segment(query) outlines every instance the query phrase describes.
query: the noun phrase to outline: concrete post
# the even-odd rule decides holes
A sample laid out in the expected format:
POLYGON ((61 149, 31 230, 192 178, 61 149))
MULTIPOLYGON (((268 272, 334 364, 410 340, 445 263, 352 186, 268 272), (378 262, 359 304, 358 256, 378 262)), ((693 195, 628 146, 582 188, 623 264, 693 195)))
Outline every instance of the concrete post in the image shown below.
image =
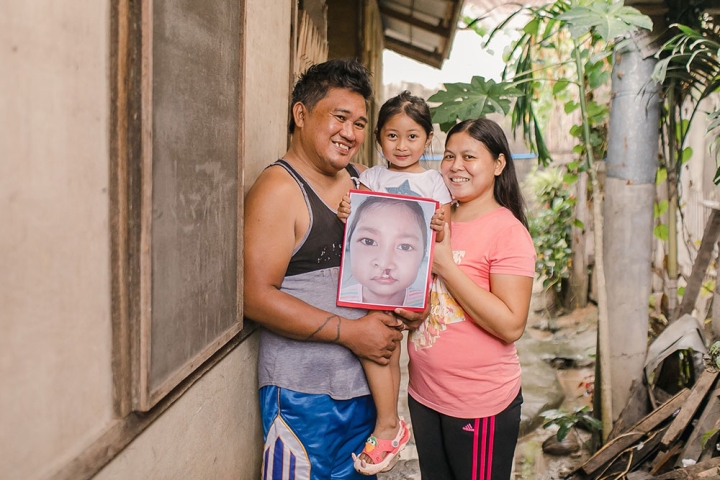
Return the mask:
POLYGON ((658 161, 659 119, 659 105, 656 86, 649 80, 656 60, 642 54, 636 43, 631 42, 628 46, 615 52, 612 79, 612 96, 607 157, 604 214, 604 246, 609 318, 613 412, 615 420, 627 403, 633 380, 642 378, 644 362, 647 350, 648 316, 648 303, 651 290, 651 258, 653 234, 653 208, 655 196, 655 178, 658 161))

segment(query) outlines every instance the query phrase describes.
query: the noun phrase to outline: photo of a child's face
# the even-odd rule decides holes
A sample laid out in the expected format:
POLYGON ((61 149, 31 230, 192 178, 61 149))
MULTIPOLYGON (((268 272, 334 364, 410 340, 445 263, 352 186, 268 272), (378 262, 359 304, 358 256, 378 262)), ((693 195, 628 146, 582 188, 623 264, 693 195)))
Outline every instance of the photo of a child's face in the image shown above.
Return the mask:
POLYGON ((406 290, 416 279, 424 256, 427 240, 425 221, 421 211, 416 213, 405 200, 381 199, 364 208, 357 218, 357 221, 349 238, 349 249, 352 275, 362 286, 362 297, 364 302, 382 304, 402 304, 405 296, 406 290))
POLYGON ((391 309, 397 307, 419 310, 425 306, 429 286, 432 248, 434 236, 429 224, 437 205, 435 200, 383 193, 352 191, 350 195, 352 211, 347 220, 338 295, 338 305, 378 309, 391 309))

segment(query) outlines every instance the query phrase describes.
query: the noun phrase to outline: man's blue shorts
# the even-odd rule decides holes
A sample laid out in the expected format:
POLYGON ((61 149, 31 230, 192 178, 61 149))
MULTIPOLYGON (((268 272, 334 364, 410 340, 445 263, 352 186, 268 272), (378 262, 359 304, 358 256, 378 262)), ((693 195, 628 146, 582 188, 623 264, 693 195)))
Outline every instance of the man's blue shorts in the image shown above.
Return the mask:
POLYGON ((359 454, 374 427, 376 415, 374 403, 370 395, 347 400, 335 400, 327 395, 305 394, 273 386, 266 386, 259 389, 260 405, 265 443, 263 454, 262 480, 318 480, 341 479, 368 480, 377 477, 360 475, 354 470, 351 453, 359 454))

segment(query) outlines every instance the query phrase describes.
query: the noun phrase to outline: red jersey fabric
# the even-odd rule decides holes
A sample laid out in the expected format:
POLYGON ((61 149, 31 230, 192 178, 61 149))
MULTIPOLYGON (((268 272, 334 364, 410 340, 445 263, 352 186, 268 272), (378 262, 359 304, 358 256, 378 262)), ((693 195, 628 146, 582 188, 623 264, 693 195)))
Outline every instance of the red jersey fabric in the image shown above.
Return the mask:
MULTIPOLYGON (((520 390, 521 370, 514 343, 508 344, 486 332, 470 318, 448 293, 441 279, 437 276, 433 281, 431 292, 431 310, 429 318, 409 338, 409 392, 418 402, 443 414, 459 418, 481 418, 498 414, 509 406, 520 390)), ((527 230, 508 209, 501 207, 470 222, 451 222, 451 243, 455 263, 483 289, 490 290, 490 274, 504 274, 535 277, 535 252, 532 240, 527 230)))

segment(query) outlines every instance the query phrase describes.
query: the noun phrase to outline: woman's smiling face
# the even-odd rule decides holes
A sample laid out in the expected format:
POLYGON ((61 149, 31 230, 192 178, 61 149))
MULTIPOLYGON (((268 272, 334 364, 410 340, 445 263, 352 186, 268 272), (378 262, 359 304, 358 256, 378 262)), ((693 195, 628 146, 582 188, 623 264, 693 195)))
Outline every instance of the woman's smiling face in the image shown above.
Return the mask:
POLYGON ((397 203, 385 204, 377 203, 362 211, 350 238, 350 254, 352 274, 359 283, 363 285, 363 302, 377 304, 402 304, 406 289, 415 281, 424 256, 425 244, 425 235, 415 214, 407 207, 397 203))
POLYGON ((441 171, 445 182, 453 197, 462 203, 470 202, 479 199, 492 199, 495 177, 501 174, 506 164, 505 159, 502 153, 496 160, 484 144, 469 135, 465 130, 454 134, 448 139, 443 159, 441 163, 441 171))

